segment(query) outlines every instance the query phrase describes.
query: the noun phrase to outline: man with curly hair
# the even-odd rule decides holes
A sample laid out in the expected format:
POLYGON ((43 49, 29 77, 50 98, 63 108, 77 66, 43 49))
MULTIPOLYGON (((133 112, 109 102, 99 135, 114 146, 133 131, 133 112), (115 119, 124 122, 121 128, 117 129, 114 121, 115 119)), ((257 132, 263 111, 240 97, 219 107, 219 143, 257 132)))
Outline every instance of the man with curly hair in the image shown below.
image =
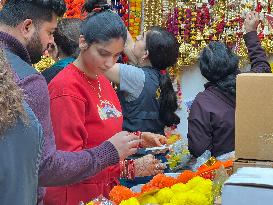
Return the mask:
POLYGON ((0 185, 0 196, 1 204, 25 204, 23 205, 35 204, 37 200, 38 172, 42 147, 44 140, 41 126, 31 109, 24 101, 22 91, 15 83, 13 77, 11 70, 6 58, 4 51, 0 47, 0 80, 1 84, 0 89, 0 185))
MULTIPOLYGON (((118 163, 119 161, 136 152, 138 146, 140 141, 137 136, 123 132, 118 133, 108 140, 96 147, 76 152, 67 152, 56 150, 54 135, 51 123, 49 105, 49 97, 47 88, 47 84, 43 76, 30 65, 38 62, 43 52, 47 49, 48 45, 54 43, 53 34, 57 25, 57 17, 61 17, 64 13, 66 9, 64 0, 8 0, 5 4, 0 12, 0 32, 1 46, 5 48, 8 60, 17 78, 17 84, 23 89, 26 101, 35 114, 42 126, 45 139, 41 159, 41 163, 39 169, 39 179, 38 184, 40 187, 65 185, 75 183, 95 174, 107 167, 118 163)), ((42 202, 44 192, 39 188, 38 203, 42 202)), ((12 203, 16 205, 22 203, 12 203)))

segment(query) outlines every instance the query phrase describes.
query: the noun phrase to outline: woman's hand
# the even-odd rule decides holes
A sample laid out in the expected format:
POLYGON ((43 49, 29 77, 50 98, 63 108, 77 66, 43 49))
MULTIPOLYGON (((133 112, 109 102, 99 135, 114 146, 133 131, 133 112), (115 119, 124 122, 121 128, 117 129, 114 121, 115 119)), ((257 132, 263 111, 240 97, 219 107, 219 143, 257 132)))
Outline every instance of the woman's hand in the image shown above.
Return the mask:
POLYGON ((123 131, 116 134, 107 141, 109 141, 114 145, 119 154, 120 161, 126 158, 131 155, 136 153, 141 141, 139 138, 139 136, 137 136, 131 133, 125 132, 127 131, 123 131))
POLYGON ((167 143, 167 138, 164 136, 159 134, 155 134, 150 132, 142 132, 141 134, 141 138, 142 142, 141 143, 141 147, 145 148, 152 147, 156 147, 161 146, 167 143))
POLYGON ((257 29, 259 22, 259 13, 258 13, 254 11, 250 12, 247 15, 244 23, 245 29, 247 33, 253 31, 257 31, 257 29))
POLYGON ((152 176, 161 173, 163 173, 165 168, 166 168, 165 164, 162 164, 161 161, 156 159, 153 155, 150 154, 134 160, 135 166, 135 176, 137 177, 152 176))

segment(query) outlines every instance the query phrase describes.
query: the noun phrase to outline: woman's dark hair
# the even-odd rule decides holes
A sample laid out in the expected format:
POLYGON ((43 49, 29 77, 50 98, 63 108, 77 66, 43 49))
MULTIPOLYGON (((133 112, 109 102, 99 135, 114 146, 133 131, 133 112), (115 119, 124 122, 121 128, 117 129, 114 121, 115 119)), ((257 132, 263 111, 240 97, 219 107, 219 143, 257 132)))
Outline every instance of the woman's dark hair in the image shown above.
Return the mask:
POLYGON ((107 1, 103 0, 87 0, 83 7, 83 11, 90 13, 88 17, 84 21, 81 26, 81 33, 89 44, 101 42, 106 42, 114 38, 119 39, 117 38, 122 38, 125 44, 127 37, 127 30, 124 24, 119 15, 115 13, 110 10, 110 6, 107 5, 107 1))
POLYGON ((3 135, 8 128, 11 128, 17 121, 19 117, 25 123, 29 122, 28 121, 27 116, 24 109, 23 104, 24 99, 23 92, 17 85, 14 80, 14 77, 12 73, 11 68, 8 62, 5 54, 3 49, 1 47, 0 50, 0 139, 1 139, 3 135))
POLYGON ((209 81, 217 86, 221 90, 235 96, 236 90, 236 76, 238 68, 239 59, 237 55, 233 53, 231 49, 223 43, 215 41, 210 43, 207 47, 204 48, 200 56, 199 61, 200 70, 203 76, 209 81))
MULTIPOLYGON (((173 66, 177 61, 179 53, 179 45, 174 35, 163 28, 155 26, 150 29, 147 33, 146 38, 146 48, 149 53, 149 59, 152 65, 153 69, 164 70, 171 66, 173 66)), ((176 115, 175 111, 177 110, 178 106, 177 101, 177 97, 175 92, 170 78, 168 74, 160 74, 160 88, 161 92, 160 97, 160 109, 159 113, 161 121, 167 126, 176 125, 180 123, 180 118, 176 115)))
POLYGON ((82 20, 77 18, 64 18, 57 22, 58 23, 56 31, 54 33, 54 39, 56 44, 61 51, 67 56, 76 58, 78 56, 79 52, 79 47, 80 27, 82 20))
POLYGON ((0 12, 0 22, 6 25, 13 27, 15 27, 22 22, 27 19, 32 19, 38 26, 41 21, 51 21, 53 16, 53 13, 60 17, 62 17, 66 10, 66 5, 64 1, 65 0, 10 0, 6 0, 5 4, 0 12))

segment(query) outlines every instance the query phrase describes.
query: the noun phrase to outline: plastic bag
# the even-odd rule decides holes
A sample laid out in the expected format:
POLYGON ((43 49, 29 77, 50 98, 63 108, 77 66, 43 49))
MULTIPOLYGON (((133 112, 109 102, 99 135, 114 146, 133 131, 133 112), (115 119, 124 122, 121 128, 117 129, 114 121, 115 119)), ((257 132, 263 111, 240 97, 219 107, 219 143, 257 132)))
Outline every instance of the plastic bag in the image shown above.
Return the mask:
POLYGON ((100 196, 96 198, 86 204, 85 204, 82 202, 79 203, 79 205, 115 205, 115 203, 102 196, 100 196))
POLYGON ((215 171, 215 176, 213 181, 212 190, 213 198, 213 202, 217 200, 220 196, 221 197, 222 188, 224 183, 228 178, 229 176, 226 170, 222 165, 218 170, 215 171))
POLYGON ((217 157, 216 159, 220 161, 234 160, 235 158, 235 151, 234 151, 227 153, 217 157))
POLYGON ((192 165, 191 170, 195 172, 197 171, 199 167, 208 161, 211 157, 211 152, 208 150, 206 150, 201 156, 197 158, 196 163, 192 165))
POLYGON ((181 169, 186 166, 189 161, 191 157, 188 147, 187 141, 183 138, 180 139, 180 140, 171 145, 171 149, 169 154, 167 156, 169 166, 172 171, 177 171, 175 170, 181 169))

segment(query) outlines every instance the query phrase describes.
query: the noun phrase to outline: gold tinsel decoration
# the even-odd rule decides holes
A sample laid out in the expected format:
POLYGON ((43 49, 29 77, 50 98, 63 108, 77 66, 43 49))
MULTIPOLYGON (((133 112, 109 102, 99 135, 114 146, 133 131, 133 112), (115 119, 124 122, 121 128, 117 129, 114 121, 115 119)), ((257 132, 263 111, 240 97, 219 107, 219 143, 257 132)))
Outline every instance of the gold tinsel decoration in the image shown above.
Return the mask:
POLYGON ((52 66, 55 62, 52 57, 46 56, 42 56, 41 60, 36 64, 34 64, 35 69, 40 72, 41 72, 48 68, 52 66))
POLYGON ((268 37, 270 38, 264 38, 261 42, 262 47, 264 48, 266 53, 271 54, 273 53, 273 42, 272 37, 268 37))
POLYGON ((190 44, 183 42, 182 42, 180 46, 179 51, 180 55, 178 60, 177 65, 178 66, 182 68, 183 66, 187 66, 191 65, 198 60, 199 54, 199 53, 198 49, 194 47, 190 44))
POLYGON ((239 57, 239 68, 243 68, 244 67, 248 64, 249 64, 249 61, 247 48, 245 44, 244 39, 241 37, 237 42, 234 49, 235 54, 239 57))
POLYGON ((162 11, 161 5, 162 7, 162 0, 144 0, 144 23, 143 27, 144 31, 148 31, 151 26, 162 26, 162 20, 163 16, 162 11))

